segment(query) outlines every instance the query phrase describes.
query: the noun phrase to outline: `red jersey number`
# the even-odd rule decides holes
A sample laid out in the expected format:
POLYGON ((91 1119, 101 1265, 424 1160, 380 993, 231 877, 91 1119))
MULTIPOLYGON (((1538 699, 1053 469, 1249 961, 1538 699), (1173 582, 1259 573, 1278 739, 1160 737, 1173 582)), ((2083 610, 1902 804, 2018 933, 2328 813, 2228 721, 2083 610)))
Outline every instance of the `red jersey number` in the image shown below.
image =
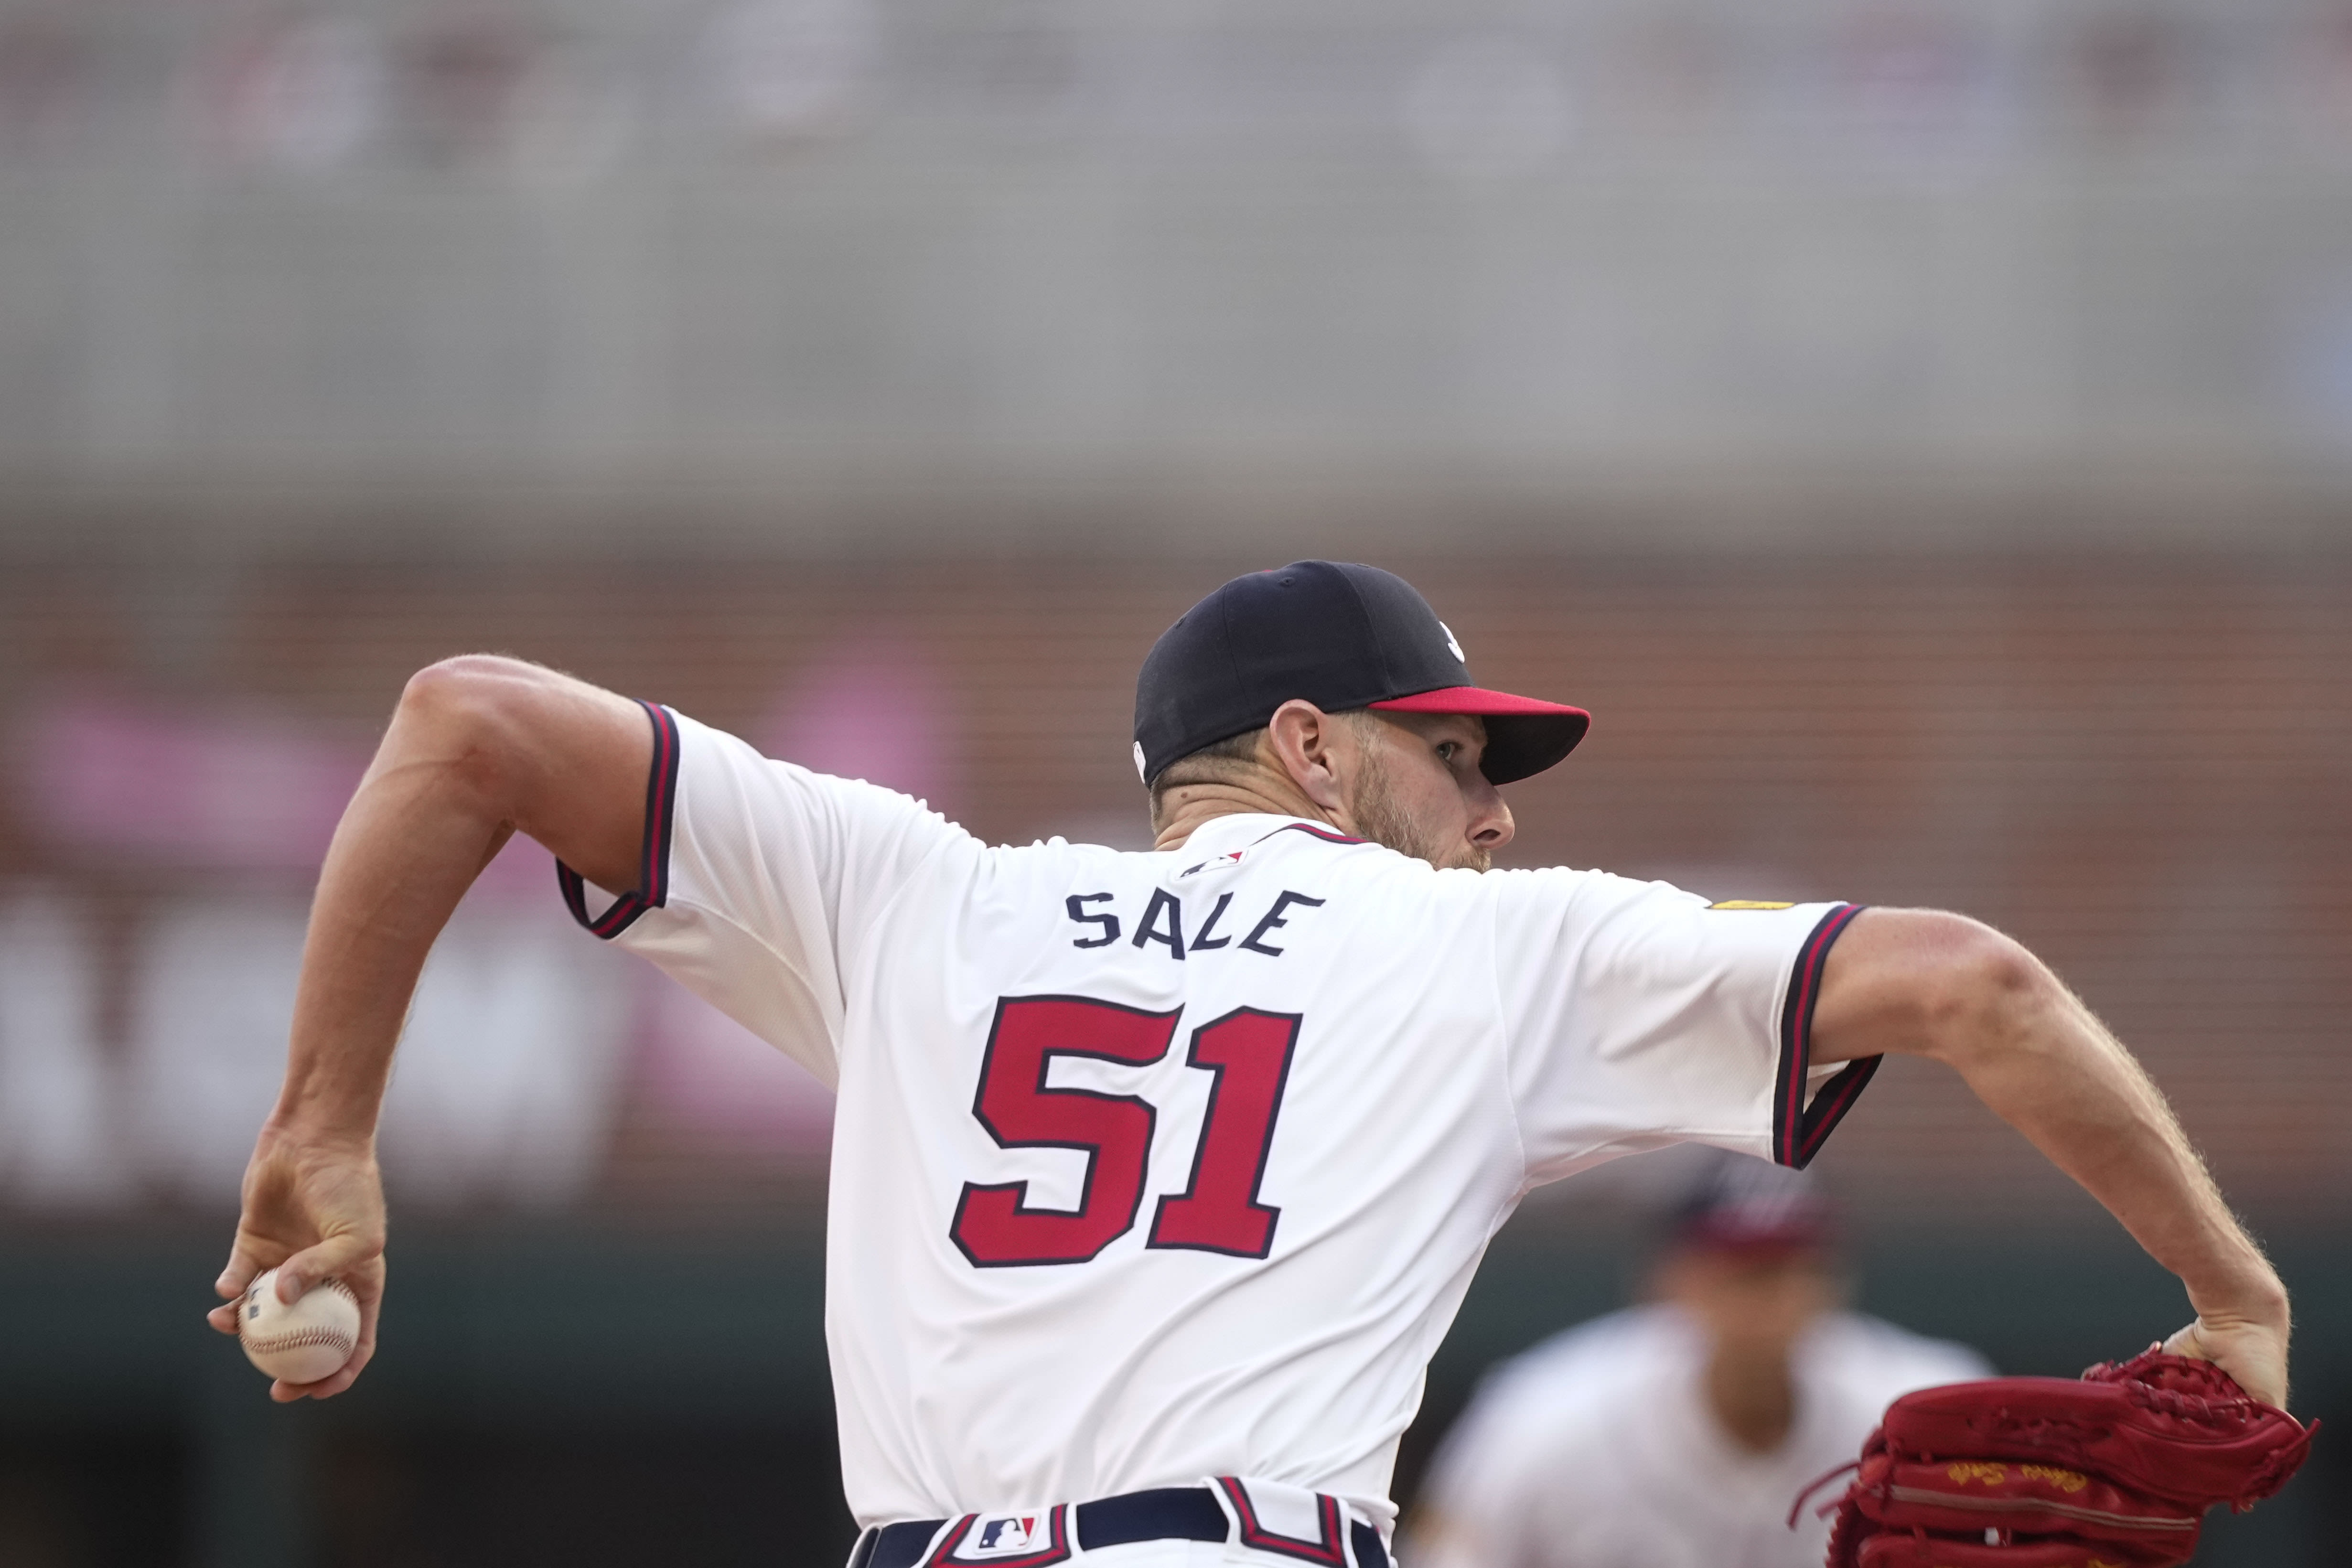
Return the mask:
POLYGON ((1300 1020, 1298 1016, 1241 1008, 1194 1032, 1187 1064, 1210 1069, 1217 1075, 1186 1192, 1160 1199, 1148 1247, 1193 1248, 1252 1258, 1266 1257, 1279 1210, 1256 1202, 1300 1020))
MULTIPOLYGON (((1030 1208, 1026 1183, 965 1184, 950 1232, 958 1247, 978 1268, 1087 1262, 1133 1226, 1140 1205, 1156 1120, 1156 1108, 1139 1097, 1045 1086, 1052 1060, 1064 1055, 1147 1066, 1165 1057, 1181 1012, 1152 1013, 1082 997, 1038 996, 1000 999, 983 1060, 973 1113, 1001 1148, 1076 1148, 1089 1156, 1079 1206, 1074 1211, 1030 1208)), ((1186 1062, 1216 1075, 1188 1188, 1160 1199, 1147 1246, 1265 1258, 1280 1210, 1256 1202, 1300 1019, 1242 1007, 1194 1031, 1186 1062)))
POLYGON ((983 1060, 974 1114, 1001 1148, 1059 1147, 1083 1150, 1089 1157, 1079 1208, 1075 1212, 1027 1208, 1027 1184, 964 1184, 950 1235, 971 1261, 981 1268, 1086 1261, 1132 1226, 1140 1204, 1156 1112, 1140 1098, 1045 1086, 1053 1058, 1066 1055, 1146 1066, 1164 1057, 1180 1013, 1156 1014, 1075 996, 1001 998, 983 1060))

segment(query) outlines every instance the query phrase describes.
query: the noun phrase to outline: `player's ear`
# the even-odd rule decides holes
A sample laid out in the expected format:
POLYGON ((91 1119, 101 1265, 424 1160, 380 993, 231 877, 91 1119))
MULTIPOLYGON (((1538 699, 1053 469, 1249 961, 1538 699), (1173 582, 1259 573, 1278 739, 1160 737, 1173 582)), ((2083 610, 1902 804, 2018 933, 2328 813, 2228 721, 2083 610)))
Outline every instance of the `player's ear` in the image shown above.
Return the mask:
POLYGON ((1345 804, 1341 780, 1348 765, 1337 752, 1348 744, 1344 723, 1304 700, 1295 699, 1284 703, 1267 721, 1267 742, 1282 770, 1296 787, 1318 807, 1337 810, 1345 804))

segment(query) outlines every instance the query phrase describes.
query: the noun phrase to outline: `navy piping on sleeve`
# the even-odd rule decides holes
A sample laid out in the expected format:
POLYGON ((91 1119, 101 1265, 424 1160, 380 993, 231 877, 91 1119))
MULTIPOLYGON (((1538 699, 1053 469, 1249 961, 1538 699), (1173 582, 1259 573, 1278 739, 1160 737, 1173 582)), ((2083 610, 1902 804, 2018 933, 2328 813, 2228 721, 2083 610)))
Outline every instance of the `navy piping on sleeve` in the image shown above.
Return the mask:
POLYGON ((666 904, 680 751, 677 720, 664 706, 639 700, 654 725, 654 752, 646 789, 645 829, 637 890, 624 893, 601 916, 591 917, 586 909, 584 883, 579 875, 562 861, 557 862, 558 879, 566 905, 577 921, 600 939, 610 941, 625 930, 648 910, 666 904))
POLYGON ((1863 905, 1839 905, 1828 912, 1812 930, 1797 955, 1780 1020, 1780 1049, 1775 1091, 1772 1150, 1774 1162, 1800 1170, 1809 1163, 1875 1072, 1883 1058, 1874 1056, 1855 1059, 1822 1085, 1808 1108, 1805 1099, 1813 1016, 1828 953, 1863 905))

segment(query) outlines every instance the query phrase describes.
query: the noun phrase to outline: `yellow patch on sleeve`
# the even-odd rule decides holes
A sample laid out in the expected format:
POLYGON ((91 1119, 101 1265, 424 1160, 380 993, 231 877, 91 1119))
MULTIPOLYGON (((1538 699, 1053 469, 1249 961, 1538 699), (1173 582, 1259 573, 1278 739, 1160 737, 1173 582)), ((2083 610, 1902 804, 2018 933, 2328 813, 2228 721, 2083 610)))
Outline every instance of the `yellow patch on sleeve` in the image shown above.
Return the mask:
POLYGON ((1794 907, 1793 902, 1763 900, 1730 900, 1715 902, 1707 906, 1712 910, 1786 910, 1794 907))

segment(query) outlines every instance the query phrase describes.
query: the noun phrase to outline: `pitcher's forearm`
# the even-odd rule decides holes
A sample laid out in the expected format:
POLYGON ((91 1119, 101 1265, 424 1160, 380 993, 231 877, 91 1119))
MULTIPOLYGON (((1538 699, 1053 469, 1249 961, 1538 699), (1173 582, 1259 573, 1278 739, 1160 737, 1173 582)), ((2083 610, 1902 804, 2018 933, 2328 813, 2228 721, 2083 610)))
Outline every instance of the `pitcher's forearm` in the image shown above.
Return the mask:
POLYGON ((1958 1039, 1935 1053, 1950 1062, 1982 1100, 2110 1210, 2154 1259, 2181 1279, 2200 1315, 2221 1314, 2284 1326, 2287 1310, 2284 1290, 2259 1248, 2235 1219, 2163 1097, 2143 1068, 2081 1003, 2053 979, 1973 1039, 1958 1039))
POLYGON ((446 724, 404 704, 336 831, 321 871, 306 941, 290 1041, 288 1074, 273 1120, 320 1139, 361 1140, 372 1138, 393 1055, 415 984, 430 948, 473 880, 510 831, 488 795, 471 779, 446 724))
POLYGON ((1869 910, 1857 916, 1831 952, 1814 1026, 1815 1060, 1828 1063, 1887 1050, 1926 1056, 1950 1065, 1982 1100, 2108 1208, 2152 1257, 2181 1279, 2199 1311, 2285 1328, 2285 1297, 2276 1275, 2229 1210, 2156 1085, 2124 1047, 2040 961, 2013 941, 1966 917, 1933 910, 1869 910))

